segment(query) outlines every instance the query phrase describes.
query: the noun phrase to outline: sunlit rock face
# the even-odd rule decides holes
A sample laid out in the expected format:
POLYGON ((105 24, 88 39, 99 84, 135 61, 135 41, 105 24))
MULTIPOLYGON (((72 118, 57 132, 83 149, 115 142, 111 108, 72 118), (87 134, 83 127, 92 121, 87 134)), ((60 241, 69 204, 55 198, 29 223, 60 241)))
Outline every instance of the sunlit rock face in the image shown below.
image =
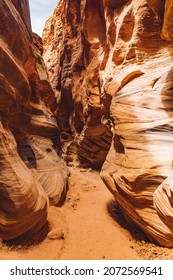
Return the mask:
POLYGON ((56 92, 58 102, 57 113, 58 121, 64 141, 74 138, 72 142, 80 159, 92 165, 101 166, 109 148, 113 132, 112 144, 102 169, 101 175, 106 185, 114 195, 117 202, 127 218, 142 228, 150 238, 165 246, 173 246, 173 230, 172 221, 173 217, 172 198, 172 157, 173 138, 172 134, 173 112, 172 100, 173 86, 173 71, 172 12, 172 1, 154 0, 106 1, 69 1, 65 0, 60 2, 54 13, 46 24, 43 40, 44 44, 44 56, 52 84, 56 92))
MULTIPOLYGON (((164 1, 142 1, 129 1, 119 10, 111 10, 107 16, 107 26, 108 34, 111 34, 110 29, 114 28, 115 37, 114 42, 110 42, 112 45, 108 63, 106 67, 110 70, 111 83, 120 85, 117 90, 114 86, 115 90, 110 109, 114 124, 114 135, 112 145, 102 170, 101 175, 105 183, 114 195, 123 212, 128 219, 134 222, 142 228, 150 238, 165 246, 173 246, 173 232, 172 219, 173 215, 172 200, 172 154, 173 136, 172 132, 173 110, 172 102, 173 84, 173 42, 164 39, 171 40, 171 29, 169 33, 168 22, 171 24, 167 17, 170 12, 169 5, 164 9, 164 1)), ((109 83, 104 85, 109 89, 109 83)), ((112 35, 108 40, 112 39, 112 35)))
POLYGON ((53 112, 56 102, 53 91, 48 81, 43 61, 36 43, 33 44, 30 26, 29 7, 28 1, 22 1, 0 0, 0 7, 0 100, 0 207, 0 237, 6 240, 12 239, 27 234, 32 234, 40 230, 46 223, 47 212, 49 204, 57 205, 61 202, 66 190, 67 172, 65 165, 60 158, 59 131, 53 112))
POLYGON ((104 13, 104 7, 102 1, 80 1, 75 0, 71 1, 60 1, 52 16, 47 22, 43 34, 44 57, 53 89, 55 90, 58 103, 56 115, 61 134, 61 142, 66 150, 67 154, 67 160, 71 160, 75 155, 82 165, 96 167, 101 167, 105 159, 111 144, 112 135, 109 117, 109 108, 111 100, 111 96, 106 94, 102 88, 102 83, 101 74, 104 70, 104 66, 109 52, 106 40, 106 23, 104 13))

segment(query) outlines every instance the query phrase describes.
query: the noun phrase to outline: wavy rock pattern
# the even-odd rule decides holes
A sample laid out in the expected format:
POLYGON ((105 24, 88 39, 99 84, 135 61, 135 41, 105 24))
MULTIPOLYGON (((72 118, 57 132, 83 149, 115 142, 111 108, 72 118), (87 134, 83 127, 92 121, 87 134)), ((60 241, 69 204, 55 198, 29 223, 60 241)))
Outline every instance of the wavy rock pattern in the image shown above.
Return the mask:
POLYGON ((56 106, 56 101, 51 87, 48 81, 43 61, 41 57, 36 36, 34 38, 35 45, 33 44, 30 21, 28 1, 2 0, 0 3, 0 70, 0 138, 1 142, 0 149, 0 235, 3 239, 8 240, 27 234, 32 234, 38 231, 45 225, 49 203, 56 205, 60 204, 65 194, 67 181, 67 169, 59 154, 60 149, 59 142, 59 130, 55 119, 52 113, 56 106))
POLYGON ((52 85, 56 88, 57 98, 59 102, 57 109, 61 135, 68 143, 72 142, 81 161, 96 166, 101 166, 109 148, 114 130, 112 144, 102 169, 101 175, 106 185, 112 193, 128 220, 134 222, 145 231, 150 238, 165 246, 173 246, 172 207, 172 133, 173 112, 172 103, 173 79, 173 71, 172 14, 172 1, 157 0, 105 1, 74 1, 65 0, 60 2, 53 15, 47 22, 44 33, 44 55, 52 85), (54 58, 52 64, 48 57, 54 58), (62 22, 59 15, 63 13, 62 22))
POLYGON ((106 60, 106 54, 103 62, 100 63, 100 57, 107 48, 106 43, 106 26, 104 18, 104 9, 102 1, 80 1, 75 0, 71 1, 65 1, 61 0, 54 13, 47 22, 43 34, 44 57, 52 86, 55 90, 58 103, 57 110, 57 119, 61 134, 61 141, 67 154, 67 161, 75 157, 85 166, 99 167, 103 164, 111 144, 112 134, 109 123, 109 108, 111 97, 104 94, 101 88, 101 83, 99 74, 100 68, 104 69, 104 64, 106 60))
POLYGON ((111 105, 111 115, 114 121, 114 136, 112 146, 102 170, 101 175, 105 183, 114 195, 117 201, 127 218, 134 222, 144 230, 150 239, 157 241, 159 244, 170 247, 173 246, 173 238, 171 221, 172 219, 172 185, 171 181, 172 175, 172 129, 173 111, 171 98, 173 85, 172 59, 173 51, 173 44, 161 39, 160 34, 161 28, 163 35, 167 18, 167 7, 164 12, 163 1, 160 1, 161 7, 154 1, 129 1, 123 8, 121 12, 114 11, 114 15, 112 20, 117 22, 116 27, 117 31, 112 60, 116 64, 116 68, 112 65, 114 72, 114 79, 119 81, 120 87, 115 93, 111 105), (127 23, 133 16, 134 20, 134 28, 130 28, 131 32, 131 37, 127 23))
POLYGON ((43 190, 41 185, 34 178, 33 174, 26 166, 18 155, 16 142, 11 132, 6 129, 1 125, 0 131, 1 133, 1 139, 0 164, 1 168, 0 181, 0 202, 1 200, 0 209, 0 234, 3 239, 7 240, 12 239, 29 231, 36 232, 44 226, 46 219, 48 203, 47 195, 43 190))

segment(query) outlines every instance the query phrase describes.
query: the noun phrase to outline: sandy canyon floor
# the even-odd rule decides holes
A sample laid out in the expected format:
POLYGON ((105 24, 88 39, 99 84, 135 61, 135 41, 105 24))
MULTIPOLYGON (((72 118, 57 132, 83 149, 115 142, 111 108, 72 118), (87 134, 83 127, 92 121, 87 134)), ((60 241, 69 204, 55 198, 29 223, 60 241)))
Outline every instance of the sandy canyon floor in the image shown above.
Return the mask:
POLYGON ((36 236, 31 239, 5 243, 1 241, 0 246, 0 260, 17 260, 40 259, 47 260, 51 259, 56 260, 99 260, 104 259, 111 260, 116 259, 123 260, 146 259, 144 260, 165 259, 173 259, 173 249, 163 248, 149 242, 144 234, 138 229, 128 225, 125 221, 112 196, 103 183, 99 176, 99 173, 95 171, 70 167, 69 189, 66 200, 63 206, 58 208, 50 207, 48 219, 48 226, 36 236), (46 237, 47 230, 49 232, 46 237))

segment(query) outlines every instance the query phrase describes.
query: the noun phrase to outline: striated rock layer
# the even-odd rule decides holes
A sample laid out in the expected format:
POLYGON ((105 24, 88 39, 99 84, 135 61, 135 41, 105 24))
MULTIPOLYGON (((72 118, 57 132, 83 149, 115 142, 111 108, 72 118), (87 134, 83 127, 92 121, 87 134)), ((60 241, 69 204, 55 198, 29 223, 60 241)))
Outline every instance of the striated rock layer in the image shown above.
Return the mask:
POLYGON ((54 13, 47 22, 43 33, 44 57, 53 89, 55 90, 58 103, 56 115, 61 134, 61 142, 64 146, 68 155, 67 161, 74 157, 74 151, 81 163, 87 166, 100 167, 104 162, 111 144, 112 135, 109 118, 109 108, 111 96, 106 94, 101 88, 102 86, 99 72, 104 70, 104 66, 108 52, 105 54, 105 58, 101 58, 104 54, 104 50, 108 51, 106 39, 106 25, 104 17, 104 9, 101 1, 65 1, 61 0, 54 13))
POLYGON ((75 148, 80 160, 93 166, 101 166, 108 151, 112 137, 111 128, 114 128, 112 144, 102 169, 101 175, 106 185, 114 195, 117 202, 129 221, 133 222, 143 229, 150 238, 165 246, 173 247, 173 228, 172 224, 173 214, 172 202, 173 198, 172 173, 172 153, 173 139, 172 134, 173 112, 172 100, 173 90, 173 24, 172 20, 173 8, 173 1, 137 0, 126 1, 110 0, 99 1, 87 0, 80 1, 74 0, 70 1, 66 0, 60 2, 51 18, 47 21, 43 36, 44 48, 44 57, 52 84, 56 92, 56 96, 58 101, 57 116, 61 131, 61 137, 67 141, 71 141, 71 147, 75 148))
MULTIPOLYGON (((114 195, 117 201, 127 218, 140 226, 150 238, 165 246, 173 246, 173 228, 171 224, 172 216, 172 148, 173 141, 172 134, 173 109, 172 104, 173 74, 172 70, 173 64, 172 60, 173 56, 173 43, 163 40, 168 38, 167 14, 167 9, 164 10, 163 0, 159 2, 153 1, 129 1, 126 5, 122 6, 121 10, 113 10, 111 20, 109 17, 109 26, 116 21, 116 33, 115 44, 113 45, 112 54, 109 58, 113 81, 119 83, 119 88, 114 94, 110 109, 114 124, 115 129, 112 145, 102 170, 101 175, 105 183, 114 195)), ((171 33, 168 39, 171 40, 171 33)))
POLYGON ((66 190, 67 174, 66 166, 60 158, 59 131, 53 112, 56 102, 53 91, 48 81, 43 61, 38 47, 36 35, 33 44, 30 21, 28 1, 2 0, 0 2, 0 69, 0 180, 0 237, 6 240, 12 239, 22 235, 37 232, 45 225, 49 203, 56 205, 61 202, 66 190))

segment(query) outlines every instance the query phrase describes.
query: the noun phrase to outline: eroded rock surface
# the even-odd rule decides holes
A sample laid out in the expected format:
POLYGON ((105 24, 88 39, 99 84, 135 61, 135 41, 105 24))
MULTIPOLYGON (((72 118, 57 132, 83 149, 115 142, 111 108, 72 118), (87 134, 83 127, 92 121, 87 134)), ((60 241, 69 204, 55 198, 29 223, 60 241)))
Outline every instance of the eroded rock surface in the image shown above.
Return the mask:
MULTIPOLYGON (((112 56, 109 57, 112 70, 112 81, 119 83, 119 88, 115 92, 110 108, 115 130, 112 145, 105 163, 103 167, 101 175, 104 181, 115 197, 118 203, 121 207, 126 217, 140 226, 150 238, 165 246, 173 246, 173 239, 171 222, 172 212, 172 185, 171 181, 172 167, 172 129, 173 111, 171 98, 172 94, 173 76, 172 67, 173 43, 162 39, 165 32, 168 10, 164 8, 163 1, 158 2, 154 1, 130 1, 119 11, 112 11, 113 15, 109 25, 111 27, 112 21, 116 23, 116 37, 112 52, 112 56)), ((172 35, 169 32, 169 41, 172 35)))
POLYGON ((39 47, 33 44, 30 21, 28 1, 2 0, 0 3, 0 70, 0 139, 1 143, 0 148, 0 236, 6 240, 12 239, 22 235, 37 232, 45 225, 49 203, 56 205, 60 203, 66 191, 67 175, 66 167, 60 157, 59 134, 59 130, 53 113, 56 103, 53 91, 48 81, 43 60, 40 55, 39 47))
POLYGON ((165 246, 173 246, 172 221, 172 149, 173 143, 172 132, 173 110, 172 106, 173 76, 172 8, 173 2, 169 0, 165 1, 146 0, 118 1, 89 1, 65 0, 60 2, 51 18, 47 22, 44 33, 44 56, 52 84, 56 92, 58 102, 57 116, 62 138, 68 142, 69 152, 71 147, 75 148, 80 160, 93 166, 101 166, 110 146, 113 129, 114 131, 112 144, 102 170, 101 175, 105 183, 113 194, 128 220, 135 222, 145 231, 150 238, 165 246))
POLYGON ((165 3, 165 11, 163 23, 162 32, 162 37, 170 41, 173 40, 173 1, 171 0, 166 0, 165 3))
POLYGON ((74 153, 83 165, 87 166, 101 167, 107 155, 112 139, 112 135, 109 117, 109 108, 111 96, 106 94, 102 89, 102 82, 100 79, 100 71, 103 71, 109 52, 106 40, 106 24, 104 14, 104 7, 102 1, 80 1, 74 0, 72 1, 61 1, 50 18, 47 22, 43 34, 44 58, 52 85, 56 93, 56 97, 58 102, 57 111, 57 118, 61 134, 61 142, 66 150, 68 156, 67 159, 74 158, 74 153))

